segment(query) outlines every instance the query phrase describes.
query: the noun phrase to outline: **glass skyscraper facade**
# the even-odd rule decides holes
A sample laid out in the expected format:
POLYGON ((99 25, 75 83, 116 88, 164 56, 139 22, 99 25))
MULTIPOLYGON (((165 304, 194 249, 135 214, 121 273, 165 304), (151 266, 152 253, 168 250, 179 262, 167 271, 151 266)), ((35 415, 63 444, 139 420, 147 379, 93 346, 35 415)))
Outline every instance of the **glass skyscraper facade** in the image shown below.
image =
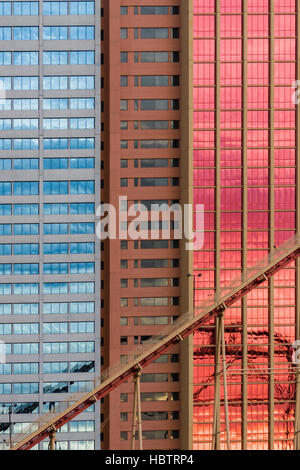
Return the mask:
MULTIPOLYGON (((295 100, 295 81, 299 79, 299 36, 299 3, 292 0, 193 0, 194 24, 194 133, 194 203, 205 204, 205 249, 194 253, 194 268, 196 276, 196 306, 241 274, 246 267, 255 265, 273 248, 291 237, 299 227, 299 218, 296 214, 296 208, 299 203, 299 189, 296 185, 299 172, 299 113, 295 100)), ((227 362, 231 449, 292 449, 294 444, 294 425, 296 400, 295 377, 291 355, 291 344, 297 336, 297 280, 300 276, 294 263, 227 311, 225 317, 226 358, 227 362)), ((214 402, 216 337, 215 322, 211 322, 194 336, 194 449, 212 449, 214 402)), ((216 433, 216 448, 226 448, 223 378, 219 376, 221 391, 219 410, 219 423, 216 433)))
MULTIPOLYGON (((37 420, 38 415, 60 410, 69 396, 79 391, 87 391, 93 388, 95 376, 100 375, 100 243, 95 234, 95 209, 100 203, 100 21, 100 3, 92 1, 9 1, 0 3, 0 150, 0 340, 5 339, 6 363, 0 365, 0 447, 5 449, 14 435, 25 431, 28 423, 37 420), (15 423, 10 429, 9 420, 15 423)), ((96 449, 100 447, 100 418, 99 403, 75 420, 63 427, 57 437, 57 449, 96 449)), ((48 443, 41 443, 39 448, 47 448, 48 443)))

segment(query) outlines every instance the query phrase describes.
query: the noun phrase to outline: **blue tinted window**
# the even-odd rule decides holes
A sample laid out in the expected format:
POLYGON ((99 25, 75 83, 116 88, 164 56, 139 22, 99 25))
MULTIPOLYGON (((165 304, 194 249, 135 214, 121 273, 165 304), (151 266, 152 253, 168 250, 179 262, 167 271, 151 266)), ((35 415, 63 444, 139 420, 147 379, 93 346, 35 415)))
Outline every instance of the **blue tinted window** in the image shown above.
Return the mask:
POLYGON ((39 253, 39 245, 37 244, 27 244, 23 243, 25 244, 14 244, 13 247, 13 254, 16 255, 38 255, 39 253))
POLYGON ((11 40, 12 38, 12 28, 8 26, 7 27, 3 26, 1 26, 0 29, 0 40, 11 40))
POLYGON ((15 40, 38 40, 39 36, 39 28, 36 26, 17 26, 13 28, 14 41, 15 40))
POLYGON ((0 1, 0 16, 8 16, 12 14, 12 2, 6 2, 2 1, 1 3, 0 1))
POLYGON ((68 204, 66 203, 45 203, 43 207, 44 214, 68 214, 68 204))
POLYGON ((68 149, 68 139, 66 139, 60 138, 62 139, 54 138, 50 139, 43 139, 43 143, 44 147, 45 150, 58 149, 62 150, 63 149, 68 149))
POLYGON ((37 158, 31 158, 29 159, 25 158, 23 159, 14 159, 13 164, 13 169, 16 170, 38 170, 39 168, 39 159, 37 158))
POLYGON ((44 234, 46 235, 67 234, 68 234, 68 224, 65 224, 62 223, 58 224, 44 224, 44 234))
POLYGON ((0 235, 4 236, 11 235, 12 233, 12 225, 10 224, 0 224, 0 235))
POLYGON ((39 205, 37 204, 16 204, 14 205, 14 209, 13 211, 14 215, 38 215, 39 213, 39 205))
POLYGON ((44 1, 43 4, 43 15, 51 15, 60 16, 67 15, 68 13, 68 2, 58 1, 60 2, 54 1, 44 1))
POLYGON ((0 244, 0 256, 4 256, 11 255, 12 253, 12 245, 10 244, 0 244))
POLYGON ((67 40, 68 38, 68 28, 65 26, 44 26, 43 29, 43 39, 46 40, 67 40))
POLYGON ((45 255, 60 254, 68 254, 68 243, 55 243, 51 244, 49 243, 45 243, 43 246, 43 252, 45 255))
POLYGON ((70 226, 70 234, 93 234, 94 232, 94 223, 88 222, 90 223, 85 223, 81 222, 83 223, 71 223, 70 226))
POLYGON ((68 158, 44 158, 43 161, 44 170, 57 169, 67 169, 68 167, 68 158))
POLYGON ((94 194, 95 190, 95 185, 94 181, 71 181, 70 184, 70 194, 94 194))
POLYGON ((38 235, 39 233, 39 224, 14 224, 14 235, 38 235))
POLYGON ((43 183, 43 193, 46 194, 58 195, 59 194, 68 194, 68 182, 66 181, 47 181, 43 183))
POLYGON ((12 206, 9 204, 0 204, 0 216, 8 215, 12 215, 12 206))
POLYGON ((14 195, 38 195, 39 193, 39 183, 37 182, 14 182, 14 195))
POLYGON ((35 16, 39 14, 39 3, 35 1, 24 1, 20 2, 17 1, 13 2, 13 13, 16 17, 18 15, 27 16, 35 16))
POLYGON ((10 182, 0 182, 0 195, 4 196, 7 195, 11 195, 12 193, 12 183, 10 182))
POLYGON ((95 166, 95 159, 90 157, 78 157, 76 158, 70 158, 70 168, 94 168, 95 166))
POLYGON ((95 207, 94 203, 71 203, 70 206, 70 213, 73 214, 94 214, 95 212, 95 207))
POLYGON ((91 254, 95 252, 95 245, 94 243, 78 242, 76 243, 71 243, 70 246, 70 254, 91 254))

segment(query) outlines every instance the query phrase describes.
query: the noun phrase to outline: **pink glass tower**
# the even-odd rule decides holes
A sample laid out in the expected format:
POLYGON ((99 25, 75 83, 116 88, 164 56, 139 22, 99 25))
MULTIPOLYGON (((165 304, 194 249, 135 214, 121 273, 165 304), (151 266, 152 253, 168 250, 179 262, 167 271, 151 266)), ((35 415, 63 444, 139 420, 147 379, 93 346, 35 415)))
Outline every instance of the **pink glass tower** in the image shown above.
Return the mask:
MULTIPOLYGON (((300 5, 294 0, 194 0, 194 42, 194 158, 194 203, 205 204, 205 249, 194 253, 194 273, 203 275, 195 278, 196 305, 216 293, 221 287, 240 275, 247 267, 254 265, 272 249, 291 237, 299 227, 299 187, 297 183, 299 176, 299 112, 297 104, 296 80, 300 79, 299 39, 300 5)), ((291 344, 299 335, 299 265, 292 264, 227 311, 225 317, 225 330, 231 449, 291 449, 298 446, 295 430, 295 410, 298 406, 291 344)), ((216 448, 226 449, 223 377, 219 378, 220 390, 219 423, 213 440, 213 428, 215 378, 216 330, 214 320, 194 336, 194 424, 193 435, 194 449, 211 449, 214 439, 216 448)))

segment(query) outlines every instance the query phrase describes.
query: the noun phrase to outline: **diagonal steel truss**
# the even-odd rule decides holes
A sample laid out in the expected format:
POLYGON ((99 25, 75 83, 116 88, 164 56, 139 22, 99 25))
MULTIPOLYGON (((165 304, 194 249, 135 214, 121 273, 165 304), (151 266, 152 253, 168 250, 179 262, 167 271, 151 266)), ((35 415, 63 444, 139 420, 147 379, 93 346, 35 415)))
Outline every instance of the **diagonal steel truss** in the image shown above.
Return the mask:
POLYGON ((24 437, 10 449, 13 450, 28 450, 46 438, 52 435, 62 426, 73 419, 97 401, 104 397, 127 380, 134 376, 161 355, 196 331, 204 324, 213 318, 219 315, 251 291, 267 281, 275 274, 300 256, 300 235, 297 235, 280 247, 272 251, 267 258, 261 261, 255 268, 251 268, 229 286, 220 291, 220 295, 209 305, 203 305, 193 313, 182 315, 169 331, 162 332, 161 336, 155 339, 153 344, 149 346, 141 353, 135 352, 128 364, 118 366, 115 371, 109 371, 108 376, 91 391, 83 396, 64 411, 51 418, 43 425, 39 425, 38 429, 24 437))

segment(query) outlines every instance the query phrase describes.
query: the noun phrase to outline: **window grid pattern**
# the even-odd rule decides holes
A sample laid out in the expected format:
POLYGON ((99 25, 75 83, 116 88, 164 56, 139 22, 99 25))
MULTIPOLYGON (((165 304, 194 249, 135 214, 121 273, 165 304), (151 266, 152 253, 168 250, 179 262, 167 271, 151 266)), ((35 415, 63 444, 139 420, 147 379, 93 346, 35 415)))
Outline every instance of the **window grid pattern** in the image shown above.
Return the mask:
MULTIPOLYGON (((296 187, 298 134, 297 124, 298 118, 291 85, 299 78, 299 65, 296 60, 297 25, 300 20, 295 1, 259 0, 220 0, 214 1, 194 0, 194 144, 194 203, 205 204, 205 245, 202 251, 194 253, 194 272, 203 276, 196 277, 195 306, 208 299, 221 287, 240 275, 245 268, 258 263, 273 246, 278 246, 293 235, 299 226, 296 211, 297 191, 296 187)), ((225 321, 225 338, 227 345, 228 383, 231 448, 255 450, 274 449, 292 449, 294 445, 295 405, 295 376, 292 372, 291 343, 296 339, 296 281, 297 275, 295 265, 291 265, 226 312, 225 321)), ((194 449, 211 450, 213 437, 215 353, 215 323, 211 322, 194 335, 194 449)), ((226 432, 218 432, 225 428, 224 389, 221 376, 220 418, 215 441, 215 448, 226 449, 226 432)))
MULTIPOLYGON (((6 92, 0 103, 1 116, 0 123, 0 170, 2 175, 0 185, 0 258, 0 336, 9 335, 6 339, 6 353, 10 362, 0 367, 0 389, 10 392, 9 401, 20 406, 12 414, 27 414, 15 421, 36 421, 37 415, 51 410, 43 409, 43 403, 54 401, 50 395, 43 397, 43 385, 51 382, 76 383, 76 390, 70 386, 70 391, 79 391, 100 374, 100 339, 93 333, 100 330, 100 263, 94 263, 100 256, 100 243, 95 234, 95 208, 100 204, 100 132, 101 90, 100 67, 95 58, 100 56, 100 2, 88 1, 25 1, 0 2, 0 63, 1 69, 0 88, 6 92), (67 350, 71 363, 57 376, 45 377, 49 370, 43 364, 63 361, 67 350), (30 392, 39 394, 26 409, 21 407, 28 398, 30 392), (69 41, 76 41, 78 47, 73 47, 69 41), (24 384, 23 374, 29 375, 24 384), (58 21, 58 16, 63 16, 63 22, 58 21)), ((95 449, 100 449, 100 434, 89 428, 79 430, 90 433, 88 437, 95 449)), ((94 429, 100 429, 100 404, 96 404, 89 418, 95 425, 94 429)), ((13 435, 20 433, 21 423, 12 431, 13 435)), ((10 433, 6 425, 0 433, 10 433)), ((55 402, 60 402, 62 398, 55 396, 55 402)), ((64 441, 71 441, 67 435, 64 441)))

